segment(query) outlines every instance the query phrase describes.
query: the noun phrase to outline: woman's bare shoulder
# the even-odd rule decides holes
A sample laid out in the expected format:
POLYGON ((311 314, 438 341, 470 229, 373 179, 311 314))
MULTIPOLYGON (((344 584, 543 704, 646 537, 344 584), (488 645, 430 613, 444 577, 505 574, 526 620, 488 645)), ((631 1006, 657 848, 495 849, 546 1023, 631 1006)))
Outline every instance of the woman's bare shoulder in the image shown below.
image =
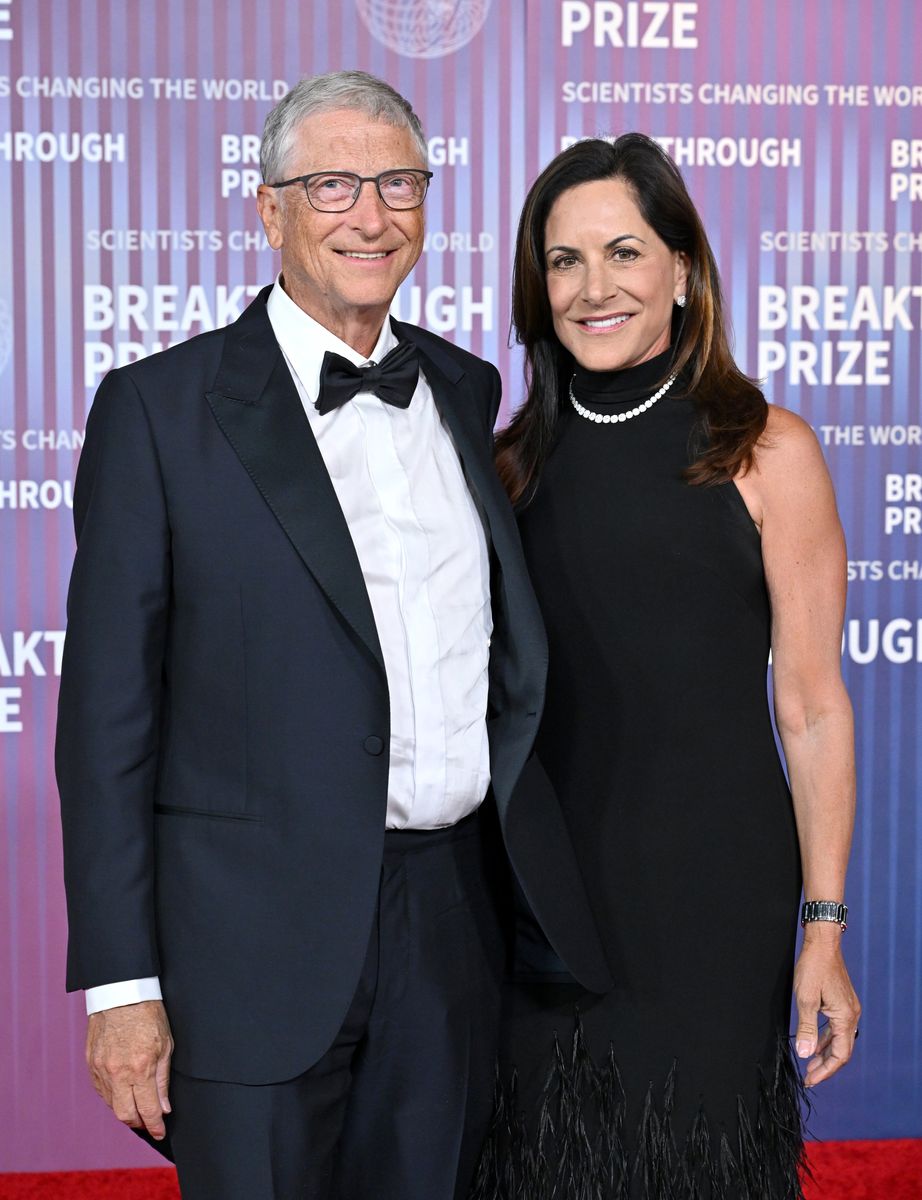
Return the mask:
POLYGON ((824 478, 827 473, 825 463, 819 442, 811 426, 800 416, 789 410, 774 404, 769 404, 765 429, 755 449, 753 460, 753 469, 756 474, 764 477, 767 483, 776 478, 796 476, 805 471, 809 474, 817 472, 824 478))

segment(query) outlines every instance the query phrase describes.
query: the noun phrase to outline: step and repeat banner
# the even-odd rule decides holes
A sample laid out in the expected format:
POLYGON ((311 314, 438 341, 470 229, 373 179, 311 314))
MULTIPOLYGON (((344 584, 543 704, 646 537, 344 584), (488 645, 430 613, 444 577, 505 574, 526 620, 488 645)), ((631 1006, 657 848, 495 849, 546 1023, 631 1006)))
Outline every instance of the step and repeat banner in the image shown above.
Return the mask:
POLYGON ((425 255, 395 301, 396 316, 423 325, 497 363, 505 381, 504 422, 523 397, 521 359, 509 341, 510 273, 515 226, 527 187, 550 157, 578 137, 642 130, 656 137, 680 165, 712 239, 732 312, 738 360, 763 380, 769 398, 802 414, 816 430, 835 480, 848 540, 850 588, 842 661, 857 714, 860 807, 847 897, 854 918, 844 944, 865 1010, 858 1054, 846 1073, 818 1091, 814 1129, 829 1138, 922 1136, 922 822, 920 818, 922 654, 922 29, 916 0, 815 0, 659 2, 584 0, 264 0, 0 0, 0 1014, 0 1171, 119 1166, 158 1161, 101 1105, 85 1077, 83 996, 64 996, 65 921, 52 745, 72 551, 72 480, 94 391, 107 370, 234 319, 278 268, 257 220, 258 140, 266 112, 301 75, 348 67, 380 74, 411 100, 426 125, 432 170, 425 255))

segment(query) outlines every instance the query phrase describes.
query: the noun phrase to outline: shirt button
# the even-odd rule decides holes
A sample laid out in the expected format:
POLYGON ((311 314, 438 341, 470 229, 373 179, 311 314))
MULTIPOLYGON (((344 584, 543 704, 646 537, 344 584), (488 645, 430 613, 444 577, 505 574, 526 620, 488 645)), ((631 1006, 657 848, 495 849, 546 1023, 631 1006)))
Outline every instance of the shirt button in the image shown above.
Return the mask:
POLYGON ((363 746, 366 752, 370 755, 377 756, 381 754, 384 748, 384 743, 382 739, 375 735, 370 735, 364 741, 363 746))

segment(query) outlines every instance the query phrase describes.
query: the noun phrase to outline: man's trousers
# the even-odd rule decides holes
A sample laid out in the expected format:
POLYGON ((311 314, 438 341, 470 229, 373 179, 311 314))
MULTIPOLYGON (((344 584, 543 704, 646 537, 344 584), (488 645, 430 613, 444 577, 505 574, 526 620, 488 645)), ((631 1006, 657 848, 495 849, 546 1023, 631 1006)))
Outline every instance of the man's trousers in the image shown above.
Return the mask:
POLYGON ((170 1091, 173 1112, 166 1123, 184 1200, 464 1200, 490 1118, 505 955, 506 870, 491 802, 486 808, 447 830, 387 832, 377 912, 359 985, 336 1040, 323 1057, 305 1073, 284 1082, 259 1086, 200 1080, 173 1072, 170 1091))

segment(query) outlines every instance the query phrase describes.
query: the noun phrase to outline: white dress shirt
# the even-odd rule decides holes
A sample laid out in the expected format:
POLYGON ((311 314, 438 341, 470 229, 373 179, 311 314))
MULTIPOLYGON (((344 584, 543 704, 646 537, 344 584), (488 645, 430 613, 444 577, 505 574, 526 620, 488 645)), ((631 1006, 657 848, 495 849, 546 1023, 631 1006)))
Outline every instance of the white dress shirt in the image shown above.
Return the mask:
MULTIPOLYGON (((486 727, 489 643, 492 630, 488 551, 482 522, 467 485, 453 441, 441 418, 422 370, 409 408, 400 410, 365 392, 323 417, 315 410, 323 354, 329 349, 358 366, 380 361, 398 342, 389 321, 385 322, 370 359, 365 359, 299 308, 277 281, 268 299, 267 314, 287 363, 352 536, 374 616, 387 675, 391 722, 386 828, 430 829, 451 825, 479 807, 489 784, 489 754, 486 727)), ((157 978, 112 983, 86 991, 87 1012, 161 997, 157 978)))

